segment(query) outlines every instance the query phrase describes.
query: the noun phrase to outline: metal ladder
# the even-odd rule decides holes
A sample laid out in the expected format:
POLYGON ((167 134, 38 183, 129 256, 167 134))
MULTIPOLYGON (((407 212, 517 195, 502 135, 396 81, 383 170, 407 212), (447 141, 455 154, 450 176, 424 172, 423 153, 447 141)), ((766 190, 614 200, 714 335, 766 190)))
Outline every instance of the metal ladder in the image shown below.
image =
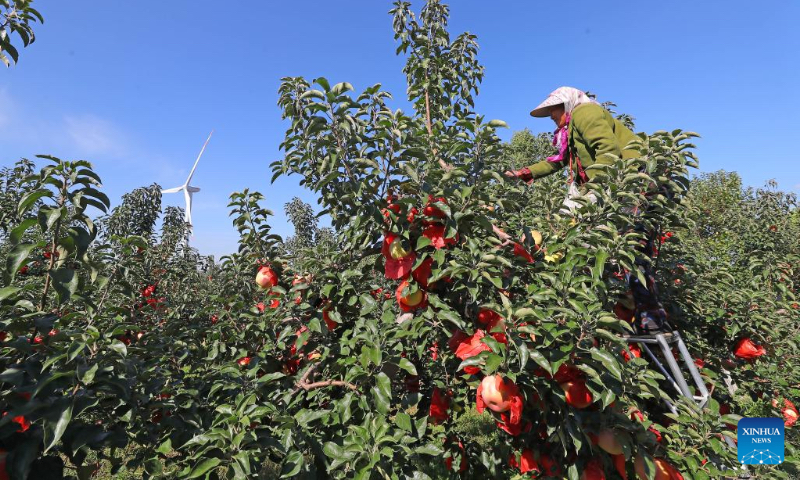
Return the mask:
MULTIPOLYGON (((693 400, 701 408, 705 407, 708 402, 710 395, 682 338, 677 331, 658 333, 651 335, 628 335, 623 337, 628 344, 640 344, 652 362, 671 384, 678 394, 693 400), (696 395, 692 392, 670 347, 672 345, 677 345, 680 355, 690 374, 693 382, 700 394, 696 395), (667 363, 667 369, 651 349, 648 345, 658 345, 667 363)), ((677 414, 677 410, 673 404, 665 399, 668 408, 673 414, 677 414)))
MULTIPOLYGON (((682 338, 678 332, 674 330, 670 333, 658 333, 650 335, 626 335, 622 337, 629 344, 640 344, 642 348, 647 354, 651 361, 680 395, 693 400, 700 408, 704 408, 708 403, 710 395, 688 350, 682 338), (688 370, 699 395, 695 395, 690 389, 689 385, 672 350, 670 345, 676 345, 684 364, 688 370), (648 345, 658 345, 667 363, 666 368, 651 349, 648 345)), ((667 399, 663 399, 667 407, 673 414, 677 414, 677 408, 667 399)), ((736 448, 736 444, 728 436, 722 436, 730 448, 736 448)))

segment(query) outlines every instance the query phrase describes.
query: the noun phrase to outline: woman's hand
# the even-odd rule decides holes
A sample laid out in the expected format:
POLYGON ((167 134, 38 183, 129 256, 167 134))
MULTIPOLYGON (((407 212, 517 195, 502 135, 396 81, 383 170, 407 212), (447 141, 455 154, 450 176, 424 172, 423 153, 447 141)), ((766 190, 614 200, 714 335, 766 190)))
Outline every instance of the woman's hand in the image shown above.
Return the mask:
POLYGON ((515 171, 509 170, 504 173, 506 177, 511 178, 519 178, 529 184, 533 183, 533 179, 531 171, 527 167, 515 171))

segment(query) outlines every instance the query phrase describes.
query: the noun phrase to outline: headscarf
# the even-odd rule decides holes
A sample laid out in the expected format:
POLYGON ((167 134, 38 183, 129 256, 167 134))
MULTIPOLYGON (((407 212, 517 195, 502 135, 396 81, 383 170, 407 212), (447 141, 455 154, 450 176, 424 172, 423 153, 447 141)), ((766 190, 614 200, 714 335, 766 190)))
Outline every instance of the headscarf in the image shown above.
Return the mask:
POLYGON ((598 103, 589 97, 588 97, 585 92, 572 87, 563 86, 557 89, 550 94, 551 97, 554 97, 559 100, 564 104, 565 111, 569 114, 571 114, 575 107, 581 104, 588 103, 598 103))
POLYGON ((557 89, 551 93, 549 97, 553 97, 561 102, 555 103, 554 101, 553 105, 563 104, 566 114, 566 120, 563 127, 559 127, 554 131, 553 145, 557 148, 558 153, 547 158, 547 162, 558 162, 566 160, 568 143, 568 133, 572 111, 579 105, 586 103, 597 103, 582 91, 572 87, 563 86, 557 89))

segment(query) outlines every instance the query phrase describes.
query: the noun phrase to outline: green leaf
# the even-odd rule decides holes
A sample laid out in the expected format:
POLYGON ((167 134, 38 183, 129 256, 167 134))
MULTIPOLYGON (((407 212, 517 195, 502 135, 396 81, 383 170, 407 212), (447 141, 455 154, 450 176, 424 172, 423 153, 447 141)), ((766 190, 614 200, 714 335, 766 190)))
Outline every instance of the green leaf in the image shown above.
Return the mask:
MULTIPOLYGON (((44 207, 39 210, 37 217, 37 220, 41 229, 42 233, 44 233, 51 229, 55 223, 59 220, 64 212, 61 208, 54 208, 44 207)), ((60 232, 54 232, 57 234, 60 232)))
POLYGON ((407 414, 403 412, 399 412, 395 418, 395 424, 401 429, 407 432, 412 432, 412 426, 411 417, 407 414))
POLYGON ((30 253, 38 245, 32 244, 18 244, 8 254, 6 260, 6 268, 5 275, 6 283, 10 283, 15 277, 17 272, 25 262, 30 253))
POLYGON ((156 450, 156 452, 163 454, 167 454, 171 452, 173 448, 172 447, 171 439, 167 437, 167 440, 162 443, 156 450))
POLYGON ((578 469, 577 465, 573 464, 569 466, 567 471, 569 480, 579 480, 579 476, 578 469))
POLYGON ((406 358, 401 358, 399 363, 399 367, 407 372, 412 375, 416 375, 418 374, 416 368, 413 363, 406 358))
POLYGON ((602 250, 596 251, 595 265, 592 270, 592 276, 595 281, 599 279, 602 274, 604 270, 605 263, 609 255, 608 251, 602 250))
POLYGON ((186 478, 189 479, 198 478, 204 475, 219 465, 222 461, 218 458, 207 458, 202 461, 194 467, 186 478))
POLYGON ((52 191, 44 189, 34 190, 36 191, 31 192, 24 197, 22 199, 18 205, 17 212, 18 216, 23 216, 26 211, 38 200, 44 197, 52 197, 52 191))
POLYGON ((80 382, 86 385, 90 384, 93 380, 98 370, 98 364, 94 363, 91 367, 87 368, 83 367, 82 366, 78 368, 78 378, 80 382))
POLYGON ((344 457, 344 451, 340 446, 335 443, 331 442, 326 442, 323 447, 323 452, 329 457, 333 459, 338 459, 344 457))
POLYGON ((163 473, 163 467, 161 462, 158 457, 148 459, 144 462, 144 466, 145 472, 153 478, 159 478, 163 473))
POLYGON ((445 451, 437 445, 430 443, 416 448, 415 452, 423 455, 438 456, 442 455, 445 451))
POLYGON ((483 369, 486 374, 493 374, 503 362, 503 358, 499 355, 495 354, 489 354, 485 361, 485 365, 483 369))
POLYGON ((606 368, 608 372, 618 380, 622 381, 622 372, 620 364, 613 355, 604 350, 593 347, 591 350, 591 354, 592 358, 601 362, 606 368))
POLYGON ((37 218, 27 218, 21 222, 18 226, 11 230, 9 235, 9 239, 12 245, 17 245, 28 229, 33 226, 37 223, 37 218))
POLYGON ((127 356, 127 348, 125 344, 121 341, 116 339, 109 345, 109 348, 113 351, 118 353, 124 357, 127 356))
POLYGON ((325 92, 329 92, 331 87, 328 81, 325 77, 319 77, 314 80, 314 83, 316 83, 323 87, 323 88, 325 92))
POLYGON ((105 213, 107 209, 110 205, 110 201, 107 195, 94 188, 87 187, 80 190, 84 195, 92 196, 100 201, 105 208, 100 208, 101 211, 105 213))
POLYGON ((297 475, 303 467, 304 461, 302 454, 298 451, 292 451, 285 459, 283 464, 281 476, 280 478, 286 478, 291 477, 297 475))
POLYGON ((527 345, 524 341, 517 343, 515 342, 514 344, 518 352, 520 368, 520 373, 524 370, 528 360, 530 357, 529 350, 527 345))
POLYGON ((431 245, 431 240, 427 237, 423 236, 419 236, 421 237, 418 237, 415 249, 416 251, 420 251, 425 247, 431 245))
POLYGON ((528 353, 529 353, 529 358, 545 370, 548 374, 553 375, 552 367, 548 361, 538 350, 534 349, 530 349, 528 353))
POLYGON ((5 287, 0 289, 0 301, 2 301, 20 291, 20 288, 11 286, 7 287, 5 287))
POLYGON ((45 448, 44 451, 45 453, 57 443, 63 435, 72 417, 72 413, 73 407, 72 403, 67 403, 58 418, 57 422, 53 425, 49 422, 45 422, 44 435, 45 448))
POLYGON ((527 308, 521 308, 515 311, 514 313, 514 317, 521 320, 528 317, 536 317, 536 314, 534 309, 525 307, 527 308))
POLYGON ((298 425, 304 428, 308 428, 309 425, 314 422, 329 415, 331 410, 301 410, 295 417, 298 425))
POLYGON ((363 317, 374 311, 378 305, 374 298, 373 299, 371 295, 363 294, 359 297, 361 308, 359 315, 363 317))
POLYGON ((16 445, 6 458, 6 470, 11 478, 18 479, 25 479, 29 478, 29 474, 32 462, 36 459, 40 451, 41 445, 41 440, 33 438, 16 445))
POLYGON ((56 270, 50 271, 49 274, 52 280, 53 286, 59 298, 59 303, 66 303, 77 290, 79 277, 74 270, 64 267, 63 267, 56 270))
POLYGON ((392 395, 391 397, 391 381, 385 373, 381 372, 376 376, 376 386, 372 388, 372 392, 375 403, 376 409, 379 413, 384 414, 389 412, 392 395))
POLYGON ((97 174, 93 171, 89 169, 81 169, 77 171, 78 175, 90 177, 96 181, 96 184, 100 185, 102 183, 100 178, 98 174, 97 174))

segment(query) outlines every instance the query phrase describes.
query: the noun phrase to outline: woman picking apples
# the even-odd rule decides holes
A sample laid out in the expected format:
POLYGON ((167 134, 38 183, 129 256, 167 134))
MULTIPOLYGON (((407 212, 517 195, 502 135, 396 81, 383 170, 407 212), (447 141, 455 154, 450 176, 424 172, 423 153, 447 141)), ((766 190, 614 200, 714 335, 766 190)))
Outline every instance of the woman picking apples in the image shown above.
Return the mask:
MULTIPOLYGON (((506 171, 505 175, 512 178, 519 178, 529 183, 535 179, 545 177, 569 166, 569 191, 564 202, 563 213, 573 210, 579 206, 573 199, 582 195, 578 188, 596 176, 597 170, 584 170, 595 164, 613 164, 614 157, 631 158, 638 156, 638 150, 625 147, 636 138, 633 132, 616 119, 605 109, 578 89, 564 86, 555 90, 537 107, 529 113, 535 117, 550 117, 557 126, 554 136, 553 143, 559 152, 547 159, 515 171, 506 171)), ((594 200, 594 196, 584 191, 583 195, 594 200)))
MULTIPOLYGON (((535 117, 550 117, 556 125, 553 142, 557 150, 556 154, 532 165, 515 171, 506 171, 505 176, 512 178, 518 178, 530 183, 535 179, 550 175, 569 166, 569 188, 560 213, 573 213, 581 205, 574 200, 580 196, 593 202, 597 199, 592 193, 581 187, 595 177, 598 171, 586 168, 596 164, 609 166, 619 157, 626 159, 637 157, 639 153, 636 148, 630 147, 630 143, 637 138, 634 133, 581 90, 564 86, 555 90, 529 114, 535 117)), ((626 274, 635 303, 635 311, 631 312, 635 317, 637 327, 645 333, 655 332, 666 328, 666 313, 658 299, 658 293, 648 260, 641 258, 636 263, 648 281, 642 285, 636 275, 626 274)), ((655 232, 648 232, 647 239, 640 250, 645 256, 652 258, 655 253, 655 232)), ((496 233, 502 238, 504 234, 495 228, 496 233)))

